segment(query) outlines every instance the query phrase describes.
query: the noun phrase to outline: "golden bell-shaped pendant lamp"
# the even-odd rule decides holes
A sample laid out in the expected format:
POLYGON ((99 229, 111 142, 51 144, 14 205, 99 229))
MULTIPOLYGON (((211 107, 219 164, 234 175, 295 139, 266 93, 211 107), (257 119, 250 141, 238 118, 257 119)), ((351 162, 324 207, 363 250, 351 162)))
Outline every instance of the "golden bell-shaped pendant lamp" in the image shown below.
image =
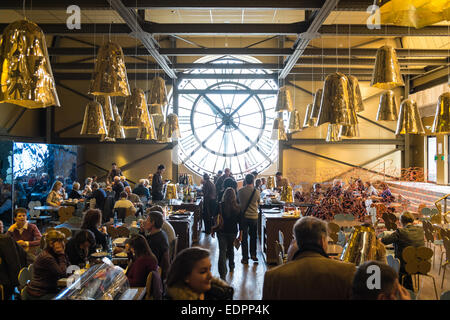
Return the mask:
POLYGON ((377 121, 398 121, 397 104, 394 92, 391 90, 387 90, 380 95, 380 98, 378 110, 376 118, 377 121))
POLYGON ((312 104, 308 104, 306 108, 306 110, 303 124, 303 128, 306 128, 314 126, 315 123, 314 122, 311 118, 311 114, 313 106, 312 104))
POLYGON ((172 113, 167 116, 167 133, 168 137, 173 138, 181 138, 179 126, 178 117, 177 115, 172 113))
POLYGON ((432 133, 441 134, 450 134, 450 92, 447 92, 440 95, 437 103, 435 116, 433 125, 432 129, 432 133))
POLYGON ((410 99, 406 99, 401 103, 400 108, 399 116, 397 124, 396 135, 401 134, 425 134, 421 118, 418 109, 417 104, 414 100, 410 99))
POLYGON ((95 63, 95 66, 92 79, 90 85, 89 93, 93 95, 124 96, 130 96, 130 89, 128 81, 126 68, 122 48, 117 44, 109 41, 99 49, 95 63))
POLYGON ((134 88, 132 92, 131 96, 127 97, 125 101, 124 108, 122 115, 122 126, 126 129, 138 128, 142 127, 142 122, 145 117, 146 113, 148 114, 147 101, 146 103, 145 95, 142 89, 134 88))
POLYGON ((170 142, 170 140, 167 134, 167 126, 165 121, 161 121, 158 127, 157 134, 157 142, 160 143, 166 143, 170 142))
POLYGON ((290 133, 298 132, 302 131, 302 129, 300 115, 299 111, 296 109, 295 109, 290 113, 289 118, 289 124, 287 132, 290 133))
POLYGON ((151 80, 150 84, 149 93, 149 97, 148 101, 150 105, 156 105, 163 106, 167 104, 167 98, 166 87, 164 79, 158 76, 156 76, 151 80))
POLYGON ((328 124, 328 128, 327 133, 326 142, 334 142, 341 141, 342 139, 340 136, 340 131, 341 125, 337 124, 328 124))
POLYGON ((114 116, 113 109, 110 96, 103 96, 97 95, 99 96, 96 96, 95 100, 101 104, 104 112, 104 116, 106 121, 114 121, 114 116))
POLYGON ((274 120, 271 137, 272 140, 287 140, 287 137, 284 125, 283 119, 281 118, 275 118, 274 120))
POLYGON ((342 125, 340 129, 339 136, 340 138, 344 137, 349 138, 359 137, 360 133, 359 134, 359 129, 357 123, 356 125, 342 125))
POLYGON ((280 87, 277 96, 277 100, 276 105, 275 112, 281 112, 285 111, 292 112, 293 110, 293 105, 291 96, 290 91, 289 91, 287 86, 280 87))
POLYGON ((371 86, 387 90, 394 88, 398 86, 404 86, 403 78, 402 78, 395 49, 391 46, 386 45, 381 47, 377 50, 375 64, 374 68, 371 82, 371 86))
POLYGON ((351 107, 349 99, 349 89, 348 78, 342 73, 337 72, 327 75, 324 84, 322 97, 319 115, 315 126, 319 126, 325 123, 338 124, 351 124, 351 107))
POLYGON ((87 105, 85 111, 82 127, 80 134, 83 135, 100 135, 104 134, 107 135, 108 133, 106 126, 106 121, 105 121, 101 104, 95 101, 90 101, 87 105))
POLYGON ((146 128, 148 127, 143 127, 138 129, 138 133, 136 139, 137 140, 156 140, 156 133, 154 129, 154 126, 152 126, 151 129, 146 128))
POLYGON ((321 102, 323 91, 323 89, 319 89, 315 92, 311 112, 310 119, 312 124, 310 125, 313 126, 314 126, 317 121, 319 115, 321 102))
POLYGON ((32 109, 37 108, 44 108, 50 106, 60 106, 55 83, 49 59, 45 37, 40 27, 28 20, 19 20, 10 24, 5 28, 1 37, 0 46, 0 103, 9 103, 32 109))
POLYGON ((151 105, 149 104, 148 106, 149 112, 151 115, 158 114, 163 115, 164 113, 163 106, 161 105, 151 105))
POLYGON ((105 141, 114 142, 118 139, 124 139, 126 138, 124 130, 122 126, 122 122, 121 117, 119 113, 118 108, 115 104, 112 108, 113 109, 113 113, 114 121, 107 121, 107 128, 108 134, 106 135, 102 135, 100 140, 101 142, 105 141))
POLYGON ((349 75, 348 77, 350 89, 349 87, 349 96, 350 102, 352 106, 356 113, 364 111, 364 108, 363 101, 358 80, 355 76, 349 75))

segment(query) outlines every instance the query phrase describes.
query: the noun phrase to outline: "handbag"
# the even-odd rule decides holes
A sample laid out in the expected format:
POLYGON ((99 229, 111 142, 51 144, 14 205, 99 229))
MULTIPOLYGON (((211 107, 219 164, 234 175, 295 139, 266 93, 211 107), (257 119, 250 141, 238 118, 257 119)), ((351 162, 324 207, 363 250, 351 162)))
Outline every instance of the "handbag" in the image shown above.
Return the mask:
POLYGON ((212 232, 216 232, 222 230, 224 225, 224 223, 222 213, 223 208, 222 207, 223 203, 221 202, 218 207, 218 213, 215 220, 216 224, 212 227, 212 232))

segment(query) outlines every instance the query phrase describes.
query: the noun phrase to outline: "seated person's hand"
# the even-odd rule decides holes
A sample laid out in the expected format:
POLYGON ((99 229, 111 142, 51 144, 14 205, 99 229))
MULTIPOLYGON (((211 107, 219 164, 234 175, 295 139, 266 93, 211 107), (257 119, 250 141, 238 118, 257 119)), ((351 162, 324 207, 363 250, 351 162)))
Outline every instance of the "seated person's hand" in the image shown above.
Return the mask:
POLYGON ((22 246, 27 246, 27 242, 22 240, 18 240, 17 243, 18 244, 22 246))

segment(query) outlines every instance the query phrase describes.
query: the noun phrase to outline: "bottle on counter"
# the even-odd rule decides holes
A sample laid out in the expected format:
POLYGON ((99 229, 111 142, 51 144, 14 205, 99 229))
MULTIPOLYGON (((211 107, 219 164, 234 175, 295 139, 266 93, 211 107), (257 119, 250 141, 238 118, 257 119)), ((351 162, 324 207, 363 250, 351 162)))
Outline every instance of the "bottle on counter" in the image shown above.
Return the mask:
POLYGON ((118 220, 117 213, 115 210, 114 215, 114 227, 118 226, 117 225, 118 220))

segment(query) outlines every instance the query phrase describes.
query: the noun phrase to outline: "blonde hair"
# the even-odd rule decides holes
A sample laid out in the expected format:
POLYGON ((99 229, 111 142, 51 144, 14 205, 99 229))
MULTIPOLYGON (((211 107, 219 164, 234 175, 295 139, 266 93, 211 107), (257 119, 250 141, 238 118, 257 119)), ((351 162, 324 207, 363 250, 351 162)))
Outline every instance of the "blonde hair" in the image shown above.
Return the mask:
POLYGON ((58 180, 54 182, 51 190, 54 191, 58 191, 56 190, 58 185, 63 186, 63 183, 60 181, 58 180))

